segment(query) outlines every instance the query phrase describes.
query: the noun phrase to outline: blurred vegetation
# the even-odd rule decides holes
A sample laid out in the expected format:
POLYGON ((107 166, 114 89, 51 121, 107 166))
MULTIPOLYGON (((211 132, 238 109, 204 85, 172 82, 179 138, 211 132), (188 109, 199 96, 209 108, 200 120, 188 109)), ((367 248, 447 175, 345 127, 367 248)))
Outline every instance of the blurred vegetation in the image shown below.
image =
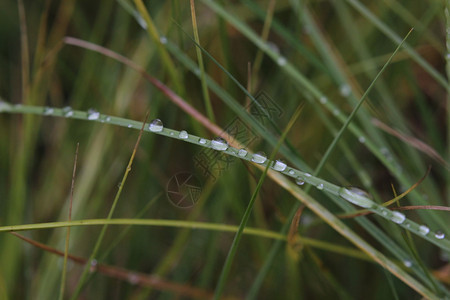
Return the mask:
MULTIPOLYGON (((380 203, 388 200, 412 186, 432 167, 426 179, 402 201, 401 205, 450 206, 449 87, 446 67, 449 63, 450 21, 446 20, 443 1, 289 1, 285 0, 195 1, 197 28, 193 27, 190 1, 17 1, 0 1, 0 100, 16 104, 72 108, 84 111, 93 108, 102 113, 143 122, 147 110, 150 119, 160 118, 165 126, 211 139, 216 136, 194 116, 185 112, 136 71, 105 55, 65 43, 64 37, 72 37, 93 43, 125 56, 224 129, 239 125, 241 143, 255 151, 273 152, 273 138, 278 139, 297 108, 302 105, 301 115, 287 134, 284 150, 279 154, 289 165, 307 171, 314 170, 343 122, 362 95, 407 32, 414 27, 407 46, 399 52, 375 86, 352 124, 357 131, 348 129, 318 176, 337 185, 363 187, 380 203), (268 119, 234 81, 230 74, 272 113, 268 119), (200 54, 203 60, 205 76, 198 64, 200 54), (224 72, 206 53, 223 65, 224 72), (245 141, 249 136, 255 138, 249 145, 245 141)), ((139 134, 137 130, 79 120, 22 114, 0 114, 0 226, 67 220, 76 143, 80 143, 73 201, 72 219, 106 219, 139 134)), ((420 294, 356 250, 354 246, 307 209, 303 210, 295 240, 286 241, 286 232, 266 275, 261 272, 275 239, 245 234, 240 242, 222 297, 244 299, 255 288, 259 299, 394 299, 416 299, 420 294), (258 275, 262 276, 261 287, 254 283, 258 275)), ((262 173, 252 165, 235 159, 228 164, 205 160, 203 148, 165 137, 144 133, 113 217, 176 220, 238 225, 262 173), (195 175, 202 190, 197 203, 189 209, 178 208, 168 200, 169 181, 181 172, 195 175), (213 181, 199 165, 224 168, 213 181)), ((121 269, 122 274, 94 269, 79 299, 186 299, 212 296, 233 238, 233 232, 154 226, 113 226, 108 227, 97 261, 121 269), (155 277, 145 285, 144 274, 155 277)), ((409 272, 439 297, 450 297, 449 254, 421 238, 409 236, 399 227, 374 215, 343 220, 362 238, 403 267, 412 264, 409 272), (411 255, 412 261, 402 261, 398 250, 411 255), (368 229, 369 223, 379 230, 378 234, 368 229)), ((60 289, 63 257, 33 246, 8 233, 0 233, 0 299, 55 299, 60 289)), ((292 224, 289 216, 299 201, 277 183, 266 178, 256 200, 248 226, 275 233, 292 224)), ((69 253, 88 259, 100 232, 100 226, 83 226, 71 228, 69 253)), ((448 212, 431 210, 407 210, 407 217, 450 235, 448 212)), ((65 228, 24 231, 24 236, 64 252, 65 228)), ((84 266, 69 260, 64 298, 69 299, 75 290, 84 266)), ((335 215, 351 210, 333 202, 327 194, 315 189, 308 193, 335 215)))

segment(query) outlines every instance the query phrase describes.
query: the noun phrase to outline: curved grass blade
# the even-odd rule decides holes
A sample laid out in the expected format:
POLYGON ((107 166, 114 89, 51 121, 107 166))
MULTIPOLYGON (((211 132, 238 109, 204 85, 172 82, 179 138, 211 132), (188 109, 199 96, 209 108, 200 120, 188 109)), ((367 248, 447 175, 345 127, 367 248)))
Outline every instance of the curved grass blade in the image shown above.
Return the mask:
MULTIPOLYGON (((162 291, 167 290, 180 295, 197 299, 210 299, 212 295, 210 292, 183 284, 168 281, 161 278, 160 277, 132 271, 114 266, 103 264, 98 264, 96 267, 96 271, 110 277, 129 282, 134 285, 135 284, 140 286, 151 287, 158 289, 162 291)), ((60 256, 64 256, 64 253, 54 248, 30 239, 15 232, 12 232, 13 235, 26 242, 34 246, 56 255, 60 256)), ((71 261, 85 266, 89 259, 69 254, 68 257, 71 261)))
MULTIPOLYGON (((360 2, 356 0, 346 0, 351 6, 362 14, 366 18, 371 22, 382 32, 393 41, 398 44, 402 39, 385 24, 371 12, 360 2)), ((450 87, 444 77, 436 70, 424 59, 409 45, 405 44, 404 49, 408 52, 412 59, 416 62, 438 82, 443 87, 450 93, 450 87)))

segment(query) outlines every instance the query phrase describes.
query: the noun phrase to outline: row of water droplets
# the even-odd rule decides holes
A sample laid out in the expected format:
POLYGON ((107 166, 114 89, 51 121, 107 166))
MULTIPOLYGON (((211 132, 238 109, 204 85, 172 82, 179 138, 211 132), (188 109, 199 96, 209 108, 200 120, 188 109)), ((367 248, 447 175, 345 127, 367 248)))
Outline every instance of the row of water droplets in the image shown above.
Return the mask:
MULTIPOLYGON (((268 161, 267 155, 262 151, 251 154, 245 148, 239 149, 229 146, 226 140, 220 137, 218 137, 212 140, 208 140, 203 138, 194 137, 197 141, 197 143, 204 146, 208 146, 213 149, 219 151, 227 151, 227 153, 241 158, 248 159, 255 163, 262 165, 266 165, 268 161)), ((270 167, 274 170, 285 174, 295 178, 298 185, 303 185, 307 182, 313 184, 320 190, 324 190, 324 184, 321 182, 317 183, 317 179, 311 182, 307 179, 313 176, 308 173, 304 173, 289 167, 287 165, 283 160, 279 159, 271 163, 270 167)), ((160 119, 156 119, 149 123, 148 130, 152 132, 159 133, 163 131, 164 127, 162 122, 160 119)), ((183 130, 178 133, 178 138, 186 140, 191 136, 184 130, 183 130)), ((171 131, 169 135, 176 137, 176 135, 171 131)))
MULTIPOLYGON (((407 219, 405 214, 397 211, 393 211, 389 209, 377 204, 369 199, 372 197, 366 192, 358 188, 354 187, 346 188, 342 187, 339 191, 339 195, 343 198, 350 202, 363 208, 369 209, 376 212, 383 217, 410 230, 414 231, 420 235, 427 236, 431 231, 429 227, 425 225, 420 225, 407 219)), ((439 230, 434 233, 434 237, 439 240, 445 239, 445 233, 439 230)))
MULTIPOLYGON (((427 236, 431 231, 427 225, 420 225, 407 219, 404 214, 396 211, 392 211, 382 206, 377 204, 371 200, 372 197, 366 192, 360 189, 354 187, 344 188, 345 187, 339 189, 339 196, 352 203, 363 208, 366 208, 376 212, 383 217, 392 221, 423 236, 427 236)), ((318 101, 324 105, 331 105, 332 111, 335 116, 339 116, 340 112, 338 108, 334 107, 332 103, 329 103, 327 98, 325 96, 321 96, 318 101)), ((340 86, 340 94, 344 97, 349 97, 352 92, 350 85, 345 83, 340 86)), ((393 161, 392 155, 387 148, 383 148, 379 151, 385 156, 388 161, 393 161)), ((433 235, 436 239, 441 240, 445 238, 445 234, 439 230, 433 233, 433 235)), ((361 144, 366 144, 366 139, 363 135, 359 135, 358 140, 361 144)), ((396 167, 399 172, 402 172, 402 167, 396 163, 396 167)), ((304 183, 302 180, 300 183, 304 183)))
MULTIPOLYGON (((402 225, 424 236, 430 233, 430 229, 425 225, 418 225, 417 223, 407 220, 403 213, 396 211, 392 211, 375 203, 371 200, 371 196, 364 191, 360 189, 352 187, 346 188, 343 187, 339 189, 339 196, 348 201, 358 206, 376 211, 382 216, 397 224, 402 225)), ((236 155, 242 158, 248 158, 248 151, 245 149, 237 149, 230 147, 225 139, 218 137, 210 141, 199 137, 197 143, 203 145, 209 144, 210 147, 218 151, 224 151, 229 150, 228 153, 236 155)), ((295 178, 298 185, 304 185, 308 178, 313 176, 308 173, 303 173, 292 168, 288 168, 287 164, 281 160, 275 160, 270 167, 274 170, 287 174, 295 178)), ((264 152, 258 152, 251 155, 250 160, 258 164, 265 164, 268 158, 264 152)), ((148 129, 152 132, 161 132, 164 128, 161 120, 155 118, 149 125, 148 129)), ((180 139, 188 139, 189 135, 184 129, 177 134, 180 139)), ((313 181, 315 182, 307 182, 316 186, 317 189, 324 190, 324 183, 313 181)), ((433 234, 436 239, 445 239, 445 233, 438 231, 433 234)))
MULTIPOLYGON (((423 236, 427 236, 431 231, 427 225, 420 225, 407 219, 403 213, 390 210, 373 202, 370 195, 366 192, 360 189, 352 187, 347 188, 341 187, 338 192, 340 197, 360 207, 372 210, 381 216, 394 222, 423 236)), ((210 140, 196 137, 198 144, 209 147, 218 151, 224 151, 228 150, 227 153, 241 158, 248 159, 257 164, 264 165, 267 163, 267 156, 263 151, 250 154, 245 148, 237 149, 229 146, 226 140, 220 137, 210 140)), ((306 182, 314 185, 318 190, 324 190, 324 182, 317 178, 313 180, 307 180, 313 176, 308 173, 301 172, 288 166, 283 160, 275 160, 270 167, 274 170, 280 172, 295 178, 296 184, 302 186, 306 182)), ((93 109, 88 109, 87 116, 88 120, 103 122, 109 122, 111 117, 104 115, 93 109)), ((164 128, 162 121, 158 118, 149 123, 148 130, 155 133, 162 133, 164 128)), ((63 117, 74 117, 74 110, 68 106, 61 110, 63 117)), ((189 138, 187 131, 183 130, 178 133, 178 138, 192 142, 189 138)), ((55 109, 50 107, 44 107, 44 115, 52 115, 56 114, 55 109)), ((436 239, 441 240, 445 238, 445 234, 439 230, 433 233, 436 239)), ((171 130, 169 135, 176 137, 175 131, 171 130)), ((133 124, 128 124, 127 127, 132 128, 133 124)))
MULTIPOLYGON (((92 121, 99 120, 102 115, 97 111, 96 110, 92 108, 88 110, 87 115, 87 119, 92 121)), ((61 111, 63 116, 69 118, 74 116, 74 111, 71 106, 67 106, 61 109, 61 111)), ((56 110, 54 108, 50 107, 44 107, 43 114, 46 115, 52 115, 56 114, 56 110)), ((105 116, 105 118, 100 120, 100 121, 105 122, 103 121, 108 121, 112 118, 105 116)))

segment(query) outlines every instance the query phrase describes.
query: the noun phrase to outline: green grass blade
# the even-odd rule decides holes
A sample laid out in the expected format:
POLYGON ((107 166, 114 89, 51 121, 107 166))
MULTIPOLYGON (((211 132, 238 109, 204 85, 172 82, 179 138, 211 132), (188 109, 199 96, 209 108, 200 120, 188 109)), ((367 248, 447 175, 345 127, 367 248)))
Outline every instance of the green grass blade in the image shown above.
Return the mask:
POLYGON ((317 167, 317 169, 322 169, 326 161, 329 157, 331 153, 335 148, 337 144, 341 138, 344 132, 352 121, 357 112, 364 102, 380 76, 381 76, 387 67, 388 67, 396 53, 399 51, 410 34, 412 33, 412 29, 405 37, 397 47, 383 67, 376 76, 371 83, 362 96, 358 103, 353 109, 351 113, 328 148, 323 157, 323 158, 317 167))
MULTIPOLYGON (((78 298, 88 279, 90 274, 90 270, 95 261, 94 267, 97 263, 96 258, 108 226, 104 225, 98 237, 93 250, 85 266, 82 274, 74 292, 72 295, 71 299, 76 299, 78 298)), ((107 219, 111 219, 113 215, 122 191, 130 171, 131 171, 131 167, 135 157, 138 146, 140 142, 143 131, 145 124, 145 120, 140 131, 133 151, 121 182, 113 202, 108 214, 107 219)), ((148 113, 146 117, 147 119, 148 113)))
MULTIPOLYGON (((62 274, 61 279, 61 284, 60 288, 59 299, 62 300, 64 297, 65 286, 66 282, 67 262, 69 250, 70 232, 70 227, 68 227, 67 230, 65 245, 64 257, 62 274)), ((72 208, 73 196, 75 180, 76 169, 78 154, 79 147, 79 143, 77 143, 77 145, 75 155, 73 172, 72 177, 71 189, 70 198, 69 209, 68 220, 70 223, 72 216, 72 208)))
MULTIPOLYGON (((371 12, 360 2, 356 0, 347 0, 348 3, 357 10, 365 17, 370 21, 381 31, 388 37, 397 44, 401 43, 401 38, 385 24, 380 20, 371 12)), ((415 61, 426 71, 440 84, 448 91, 450 91, 450 87, 444 77, 436 70, 411 47, 407 44, 405 44, 405 49, 414 61, 415 61)))
MULTIPOLYGON (((316 171, 312 174, 317 177, 323 168, 331 153, 335 148, 343 134, 346 129, 352 120, 358 110, 361 106, 377 80, 381 75, 390 63, 392 59, 401 47, 403 43, 409 35, 412 32, 410 31, 402 42, 395 50, 391 56, 369 86, 361 98, 357 105, 347 119, 347 120, 341 128, 326 151, 315 170, 316 171)), ((263 267, 261 271, 260 271, 251 288, 248 297, 250 299, 255 299, 259 290, 268 271, 273 262, 276 253, 280 247, 279 243, 275 243, 269 254, 267 257, 263 267)), ((294 215, 298 208, 298 205, 295 205, 291 210, 289 219, 294 215)), ((287 222, 281 232, 283 233, 288 229, 287 222)), ((307 194, 311 186, 308 186, 305 191, 307 194)))
MULTIPOLYGON (((202 55, 201 51, 197 46, 196 50, 197 58, 200 71, 202 91, 207 115, 212 122, 215 123, 215 119, 208 90, 208 89, 205 77, 205 69, 202 55)), ((198 31, 197 21, 195 11, 195 0, 190 0, 192 23, 195 41, 200 46, 200 41, 198 31)))
MULTIPOLYGON (((445 12, 446 24, 446 46, 447 50, 446 59, 446 71, 448 80, 448 84, 450 87, 450 0, 446 0, 445 12)), ((450 162, 450 91, 447 94, 447 162, 450 162)), ((447 192, 446 197, 447 195, 447 205, 450 205, 450 172, 447 172, 446 180, 447 192)))
POLYGON ((184 87, 181 81, 180 77, 172 60, 164 47, 162 43, 158 32, 150 15, 145 7, 144 3, 140 0, 133 0, 136 6, 139 13, 145 22, 147 26, 147 30, 150 38, 155 44, 158 51, 167 70, 178 93, 182 95, 184 94, 184 87))

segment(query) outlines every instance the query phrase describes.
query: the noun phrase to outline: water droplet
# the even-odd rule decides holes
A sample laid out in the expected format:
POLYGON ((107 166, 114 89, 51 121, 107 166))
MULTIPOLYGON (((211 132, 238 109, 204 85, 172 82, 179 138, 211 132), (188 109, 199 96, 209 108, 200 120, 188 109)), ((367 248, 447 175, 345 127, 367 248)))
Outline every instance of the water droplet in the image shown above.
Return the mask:
POLYGON ((320 190, 323 190, 324 186, 322 183, 319 184, 315 187, 320 190))
POLYGON ((348 188, 343 187, 339 189, 339 195, 346 200, 358 206, 365 208, 371 208, 373 204, 373 202, 369 199, 371 198, 366 196, 369 195, 364 191, 360 189, 352 187, 348 188))
POLYGON ((309 35, 312 33, 312 30, 310 25, 306 24, 302 26, 302 30, 304 34, 309 35))
POLYGON ((207 140, 203 138, 200 138, 199 140, 199 144, 203 144, 203 145, 207 143, 207 140))
POLYGON ((288 173, 291 175, 294 175, 295 173, 295 171, 291 169, 291 171, 290 169, 288 173))
POLYGON ((334 109, 333 111, 333 115, 338 116, 340 113, 339 109, 334 109))
POLYGON ((285 163, 281 160, 276 160, 273 166, 272 167, 274 170, 279 171, 281 172, 285 170, 287 166, 286 163, 285 163))
POLYGON ((435 237, 435 238, 440 239, 444 239, 445 237, 445 233, 441 232, 443 231, 438 230, 437 232, 436 230, 435 237))
POLYGON ((274 43, 270 41, 266 41, 268 42, 266 43, 269 48, 274 52, 278 54, 280 53, 280 49, 279 49, 278 45, 277 45, 274 43))
POLYGON ((106 117, 105 121, 107 122, 111 121, 111 117, 109 116, 107 117, 106 117))
POLYGON ((256 152, 258 153, 253 154, 252 159, 253 162, 260 164, 264 163, 267 159, 267 158, 264 152, 260 151, 261 152, 256 152))
POLYGON ((90 272, 92 272, 96 271, 98 263, 99 262, 95 259, 93 259, 92 261, 91 259, 90 268, 90 272))
POLYGON ((305 184, 305 180, 304 182, 303 179, 300 177, 299 176, 296 180, 296 184, 301 186, 305 184))
POLYGON ((211 147, 216 150, 221 151, 226 151, 224 150, 228 149, 228 144, 226 140, 220 137, 218 137, 211 141, 211 147))
POLYGON ((311 177, 312 175, 308 173, 304 173, 304 176, 307 177, 311 177))
POLYGON ((170 136, 174 136, 174 132, 172 130, 169 134, 170 136))
POLYGON ((163 124, 161 120, 159 119, 155 119, 150 122, 149 127, 148 127, 151 132, 161 132, 163 129, 163 124))
POLYGON ((277 59, 277 62, 279 66, 283 66, 286 65, 287 61, 285 57, 281 56, 280 55, 277 59))
POLYGON ((139 283, 139 276, 137 274, 131 273, 130 273, 127 278, 129 283, 133 285, 135 285, 139 283))
POLYGON ((49 115, 53 114, 54 110, 53 108, 49 107, 45 107, 43 113, 45 115, 49 115))
POLYGON ((62 109, 64 110, 62 110, 65 117, 69 117, 73 116, 73 111, 71 107, 69 106, 67 106, 62 109))
POLYGON ((136 19, 140 26, 145 30, 147 29, 147 24, 145 20, 139 15, 137 15, 136 19))
POLYGON ((356 187, 350 186, 352 187, 347 187, 347 189, 356 194, 357 194, 361 196, 372 200, 373 198, 369 193, 364 190, 361 189, 356 187))
POLYGON ((179 138, 183 139, 187 139, 189 137, 187 132, 185 130, 181 130, 183 131, 180 131, 179 136, 179 138))
POLYGON ((391 161, 392 160, 393 160, 392 154, 390 153, 389 149, 385 148, 387 147, 382 147, 380 150, 381 154, 385 156, 387 160, 391 161))
POLYGON ((129 125, 126 127, 131 128, 134 126, 132 124, 127 124, 129 125))
POLYGON ((441 249, 440 254, 439 252, 439 257, 442 261, 447 262, 448 262, 450 257, 449 254, 450 253, 444 252, 446 251, 441 249))
POLYGON ((382 211, 382 215, 385 216, 387 216, 389 212, 388 211, 387 209, 386 209, 382 211))
POLYGON ((305 213, 301 215, 301 218, 300 223, 306 227, 309 225, 312 225, 316 220, 316 218, 309 214, 305 213))
POLYGON ((344 84, 340 86, 340 94, 344 97, 348 97, 350 95, 351 91, 351 87, 347 84, 344 84))
POLYGON ((446 56, 446 58, 450 60, 450 53, 447 53, 446 56))
MULTIPOLYGON (((73 261, 69 260, 67 261, 66 270, 69 271, 74 269, 74 265, 75 263, 73 261)), ((63 260, 59 260, 58 263, 58 269, 62 270, 63 268, 64 263, 63 260)), ((27 275, 32 276, 36 273, 32 272, 31 272, 27 275)))
POLYGON ((420 227, 419 225, 419 233, 423 235, 427 235, 429 233, 430 229, 426 226, 425 225, 421 225, 420 227))
POLYGON ((360 136, 358 139, 359 142, 363 144, 364 144, 366 140, 364 136, 360 136))
POLYGON ((410 268, 412 267, 412 262, 409 260, 404 260, 403 263, 405 267, 410 268))
POLYGON ((166 37, 164 36, 160 36, 160 40, 161 44, 167 44, 168 41, 166 37))
POLYGON ((248 153, 247 150, 243 149, 240 149, 238 153, 239 156, 241 157, 245 157, 247 154, 248 153))
POLYGON ((0 100, 0 112, 9 110, 11 107, 12 106, 8 103, 4 101, 0 100))
POLYGON ((319 99, 320 103, 322 104, 326 104, 328 101, 327 97, 323 96, 322 95, 319 99))
POLYGON ((402 224, 405 220, 406 218, 404 214, 396 211, 395 211, 392 213, 391 220, 394 222, 398 224, 402 224))
POLYGON ((95 120, 99 119, 100 115, 101 114, 97 111, 91 108, 92 109, 89 109, 87 113, 88 117, 88 120, 95 120))

